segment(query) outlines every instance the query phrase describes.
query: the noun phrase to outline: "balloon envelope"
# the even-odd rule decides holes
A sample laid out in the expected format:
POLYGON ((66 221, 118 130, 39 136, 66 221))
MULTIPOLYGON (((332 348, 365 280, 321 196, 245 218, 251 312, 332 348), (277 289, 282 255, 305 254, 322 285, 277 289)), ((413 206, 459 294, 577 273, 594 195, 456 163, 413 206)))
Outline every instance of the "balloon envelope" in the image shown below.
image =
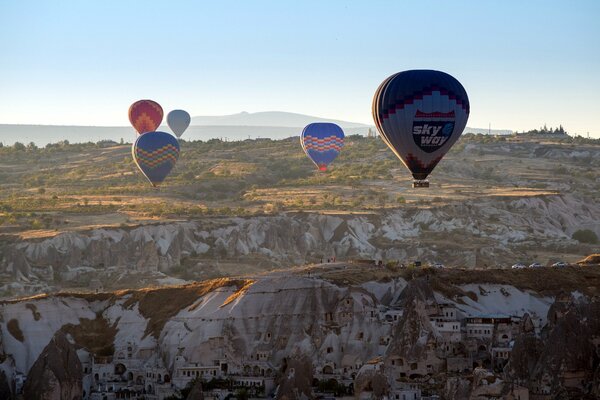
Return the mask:
POLYGON ((183 110, 174 110, 169 112, 167 116, 167 123, 170 128, 173 132, 178 138, 183 134, 190 124, 191 120, 190 114, 183 110))
POLYGON ((326 171, 328 166, 339 154, 344 144, 344 135, 343 131, 338 125, 331 123, 323 123, 319 122, 310 124, 305 127, 301 135, 301 145, 307 155, 321 171, 326 171))
POLYGON ((178 159, 180 150, 178 140, 171 134, 159 131, 148 132, 138 137, 132 147, 132 155, 139 169, 143 173, 153 186, 156 186, 164 181, 164 180, 171 171, 178 159))
POLYGON ((415 179, 422 180, 426 178, 460 136, 466 125, 470 109, 468 97, 464 87, 452 76, 443 72, 430 70, 411 70, 395 74, 387 78, 378 88, 373 99, 372 112, 375 123, 382 138, 411 172, 415 179))
POLYGON ((154 131, 159 127, 163 117, 163 109, 159 104, 151 100, 138 100, 130 106, 128 114, 131 124, 140 135, 144 133, 154 131))

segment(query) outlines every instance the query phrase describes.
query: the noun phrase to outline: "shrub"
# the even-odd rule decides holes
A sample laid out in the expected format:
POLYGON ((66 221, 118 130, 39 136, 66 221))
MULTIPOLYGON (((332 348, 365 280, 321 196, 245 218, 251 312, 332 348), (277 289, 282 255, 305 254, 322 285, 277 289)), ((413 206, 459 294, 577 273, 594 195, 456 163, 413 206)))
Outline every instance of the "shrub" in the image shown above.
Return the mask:
POLYGON ((579 230, 573 233, 572 238, 580 242, 581 243, 598 244, 598 238, 595 232, 591 230, 587 229, 583 229, 585 230, 579 230))

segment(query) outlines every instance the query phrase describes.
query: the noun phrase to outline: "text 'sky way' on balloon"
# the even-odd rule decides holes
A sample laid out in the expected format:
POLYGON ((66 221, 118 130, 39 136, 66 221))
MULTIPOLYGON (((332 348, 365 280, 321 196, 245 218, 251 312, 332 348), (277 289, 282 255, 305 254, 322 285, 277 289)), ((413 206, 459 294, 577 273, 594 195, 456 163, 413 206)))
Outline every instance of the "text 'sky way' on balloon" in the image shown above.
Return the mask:
POLYGON ((344 144, 344 135, 343 131, 338 125, 331 123, 318 122, 307 125, 304 129, 301 135, 301 145, 308 157, 313 161, 320 171, 326 171, 328 166, 339 154, 344 144))
POLYGON ((467 93, 459 81, 447 73, 431 70, 409 70, 392 75, 382 82, 374 96, 372 108, 373 117, 381 137, 411 172, 415 180, 414 186, 428 186, 428 182, 423 182, 460 136, 466 125, 470 109, 467 93))
POLYGON ((140 100, 135 102, 130 106, 128 114, 130 122, 139 135, 149 132, 156 131, 162 122, 163 116, 163 109, 157 102, 150 100, 140 100))
POLYGON ((190 124, 191 120, 190 114, 183 110, 173 110, 167 114, 167 123, 170 128, 173 132, 178 138, 183 134, 190 124))
POLYGON ((155 131, 145 133, 139 136, 132 147, 132 154, 135 162, 140 170, 150 182, 155 187, 164 181, 175 165, 178 159, 180 151, 180 147, 177 139, 171 134, 159 131, 155 131))

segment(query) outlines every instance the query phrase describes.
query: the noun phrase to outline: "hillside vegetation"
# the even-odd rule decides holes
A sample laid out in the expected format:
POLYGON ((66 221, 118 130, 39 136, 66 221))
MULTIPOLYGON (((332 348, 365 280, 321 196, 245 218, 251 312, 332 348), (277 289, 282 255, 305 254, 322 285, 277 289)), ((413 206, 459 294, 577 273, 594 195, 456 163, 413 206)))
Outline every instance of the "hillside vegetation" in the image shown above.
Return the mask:
POLYGON ((153 221, 189 219, 215 215, 240 216, 270 214, 282 211, 347 212, 363 213, 401 207, 425 207, 481 197, 523 197, 575 192, 583 196, 591 196, 598 191, 597 169, 600 165, 600 145, 598 140, 512 137, 498 137, 468 134, 463 136, 430 177, 431 187, 427 190, 410 189, 412 178, 402 164, 379 138, 348 136, 343 152, 326 174, 319 172, 303 153, 296 137, 283 140, 262 139, 231 142, 217 140, 188 142, 182 141, 181 159, 163 186, 157 189, 151 187, 133 163, 129 145, 57 143, 39 149, 34 144, 0 147, 0 233, 15 233, 25 237, 51 236, 61 231, 106 226, 131 226, 153 221))

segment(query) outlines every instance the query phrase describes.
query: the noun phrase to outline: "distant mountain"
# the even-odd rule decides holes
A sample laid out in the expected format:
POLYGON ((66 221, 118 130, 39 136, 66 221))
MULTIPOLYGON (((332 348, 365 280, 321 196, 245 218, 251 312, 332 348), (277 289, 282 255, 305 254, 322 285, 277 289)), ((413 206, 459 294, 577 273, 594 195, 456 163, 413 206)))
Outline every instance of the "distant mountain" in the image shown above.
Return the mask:
POLYGON ((273 127, 291 127, 296 128, 303 127, 312 122, 330 122, 338 124, 343 128, 365 128, 374 127, 373 125, 369 125, 339 120, 318 117, 295 113, 276 111, 268 111, 266 112, 259 112, 253 113, 243 112, 235 114, 220 116, 196 116, 192 118, 191 125, 198 126, 250 126, 273 127))
POLYGON ((463 133, 485 134, 498 135, 509 135, 513 134, 513 131, 504 129, 504 130, 493 129, 491 130, 484 128, 476 128, 466 127, 463 133))
MULTIPOLYGON (((192 118, 191 125, 182 137, 186 140, 207 140, 217 138, 229 141, 262 138, 280 139, 300 135, 302 128, 312 122, 332 122, 341 126, 347 135, 367 135, 368 131, 376 132, 375 126, 364 124, 281 111, 269 111, 252 113, 244 112, 235 114, 219 116, 196 116, 192 118)), ((133 142, 137 136, 133 128, 129 126, 111 127, 85 126, 22 125, 0 124, 0 142, 6 145, 11 145, 17 141, 25 144, 32 142, 39 146, 66 140, 72 143, 106 140, 133 142)), ((488 129, 466 127, 465 132, 488 134, 488 129)), ((492 134, 502 135, 511 134, 511 130, 491 130, 492 134)), ((170 133, 169 127, 163 124, 159 129, 170 133)))
MULTIPOLYGON (((33 142, 38 146, 44 146, 49 143, 54 143, 67 140, 71 143, 92 142, 97 142, 101 140, 113 140, 118 142, 122 139, 127 143, 132 143, 138 136, 132 127, 55 126, 51 125, 0 125, 0 144, 11 145, 16 142, 27 143, 33 142)), ((186 140, 207 140, 216 138, 229 141, 263 138, 281 139, 300 135, 303 127, 272 126, 216 125, 209 126, 195 125, 187 129, 182 138, 186 140)), ((375 127, 366 126, 360 127, 345 127, 344 132, 348 135, 367 135, 369 129, 375 131, 375 127)), ((161 125, 159 131, 171 132, 167 125, 161 125)))

